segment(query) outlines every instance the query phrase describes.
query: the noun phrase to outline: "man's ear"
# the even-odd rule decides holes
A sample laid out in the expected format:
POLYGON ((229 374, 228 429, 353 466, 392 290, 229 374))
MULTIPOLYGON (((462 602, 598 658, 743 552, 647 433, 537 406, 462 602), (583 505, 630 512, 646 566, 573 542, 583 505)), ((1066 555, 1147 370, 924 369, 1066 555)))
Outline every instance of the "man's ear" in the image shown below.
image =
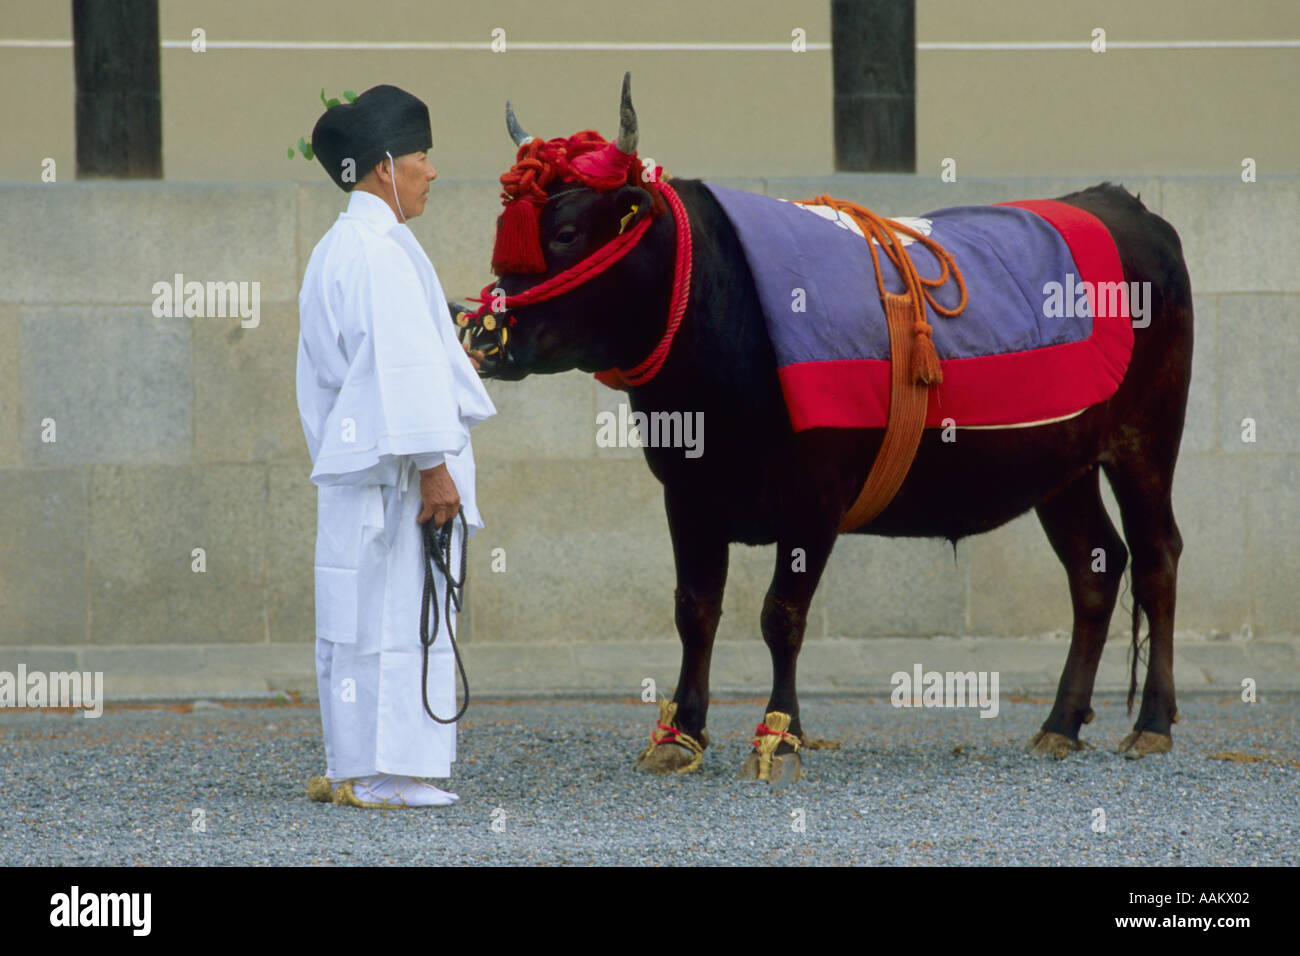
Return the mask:
POLYGON ((377 162, 368 175, 373 175, 376 182, 386 185, 390 185, 393 181, 395 169, 389 166, 389 161, 386 156, 377 162))
POLYGON ((632 228, 651 214, 653 201, 648 191, 635 186, 623 186, 610 195, 607 207, 615 223, 614 227, 616 232, 621 234, 632 228))

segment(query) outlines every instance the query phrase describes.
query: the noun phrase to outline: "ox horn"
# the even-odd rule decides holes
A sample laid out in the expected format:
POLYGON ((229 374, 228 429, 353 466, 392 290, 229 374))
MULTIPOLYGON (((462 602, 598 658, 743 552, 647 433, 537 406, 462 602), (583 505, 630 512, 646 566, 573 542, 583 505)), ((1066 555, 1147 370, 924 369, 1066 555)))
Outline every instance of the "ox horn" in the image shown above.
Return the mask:
POLYGON ((506 123, 508 131, 513 141, 517 147, 522 146, 535 138, 524 130, 520 125, 517 120, 510 101, 508 100, 506 104, 506 123))
POLYGON ((620 127, 616 144, 619 151, 626 155, 630 155, 636 151, 638 139, 638 130, 636 113, 631 101, 630 86, 630 72, 626 72, 623 79, 620 110, 620 127))

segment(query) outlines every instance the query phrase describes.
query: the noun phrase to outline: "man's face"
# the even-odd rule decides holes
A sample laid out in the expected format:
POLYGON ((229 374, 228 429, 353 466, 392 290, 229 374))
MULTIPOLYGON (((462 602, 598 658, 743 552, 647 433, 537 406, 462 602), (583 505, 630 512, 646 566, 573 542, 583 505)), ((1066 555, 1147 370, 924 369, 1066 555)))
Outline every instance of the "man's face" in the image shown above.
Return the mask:
POLYGON ((427 150, 400 155, 395 160, 395 184, 402 211, 406 218, 413 218, 422 214, 425 208, 430 183, 438 176, 437 171, 429 159, 427 150))

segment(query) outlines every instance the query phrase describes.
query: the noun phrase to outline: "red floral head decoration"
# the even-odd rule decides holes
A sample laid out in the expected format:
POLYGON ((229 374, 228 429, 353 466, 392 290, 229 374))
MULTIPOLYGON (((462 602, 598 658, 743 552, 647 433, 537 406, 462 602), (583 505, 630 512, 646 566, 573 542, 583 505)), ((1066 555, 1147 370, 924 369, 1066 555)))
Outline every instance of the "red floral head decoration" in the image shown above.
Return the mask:
POLYGON ((540 238, 540 214, 548 198, 547 189, 554 183, 577 183, 603 193, 630 184, 647 190, 653 196, 652 215, 659 216, 668 210, 658 186, 663 167, 648 167, 637 156, 635 148, 635 113, 631 111, 629 77, 625 76, 619 142, 611 143, 594 130, 584 130, 569 137, 544 140, 527 136, 515 121, 513 112, 507 104, 507 123, 513 138, 519 144, 515 164, 501 177, 504 211, 498 226, 492 261, 494 274, 542 274, 546 268, 540 238), (618 148, 627 143, 628 152, 618 148))

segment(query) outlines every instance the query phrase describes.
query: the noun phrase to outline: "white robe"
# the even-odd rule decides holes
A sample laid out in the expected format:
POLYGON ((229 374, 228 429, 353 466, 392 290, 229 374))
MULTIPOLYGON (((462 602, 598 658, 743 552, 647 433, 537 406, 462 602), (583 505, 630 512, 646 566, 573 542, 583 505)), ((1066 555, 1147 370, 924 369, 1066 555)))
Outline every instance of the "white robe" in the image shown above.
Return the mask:
MULTIPOLYGON (((475 500, 475 470, 469 428, 495 414, 495 408, 459 342, 437 275, 414 235, 379 197, 354 189, 348 207, 312 251, 299 297, 300 329, 296 393, 319 496, 315 566, 317 668, 328 776, 336 779, 382 773, 445 778, 455 757, 455 726, 435 723, 424 712, 420 689, 419 615, 423 584, 419 470, 445 463, 460 495, 470 536, 483 525, 475 500)), ((429 654, 429 703, 441 718, 455 713, 455 670, 445 619, 429 654)), ((437 574, 439 608, 445 601, 444 581, 437 574)), ((453 568, 463 544, 457 529, 453 568)))

